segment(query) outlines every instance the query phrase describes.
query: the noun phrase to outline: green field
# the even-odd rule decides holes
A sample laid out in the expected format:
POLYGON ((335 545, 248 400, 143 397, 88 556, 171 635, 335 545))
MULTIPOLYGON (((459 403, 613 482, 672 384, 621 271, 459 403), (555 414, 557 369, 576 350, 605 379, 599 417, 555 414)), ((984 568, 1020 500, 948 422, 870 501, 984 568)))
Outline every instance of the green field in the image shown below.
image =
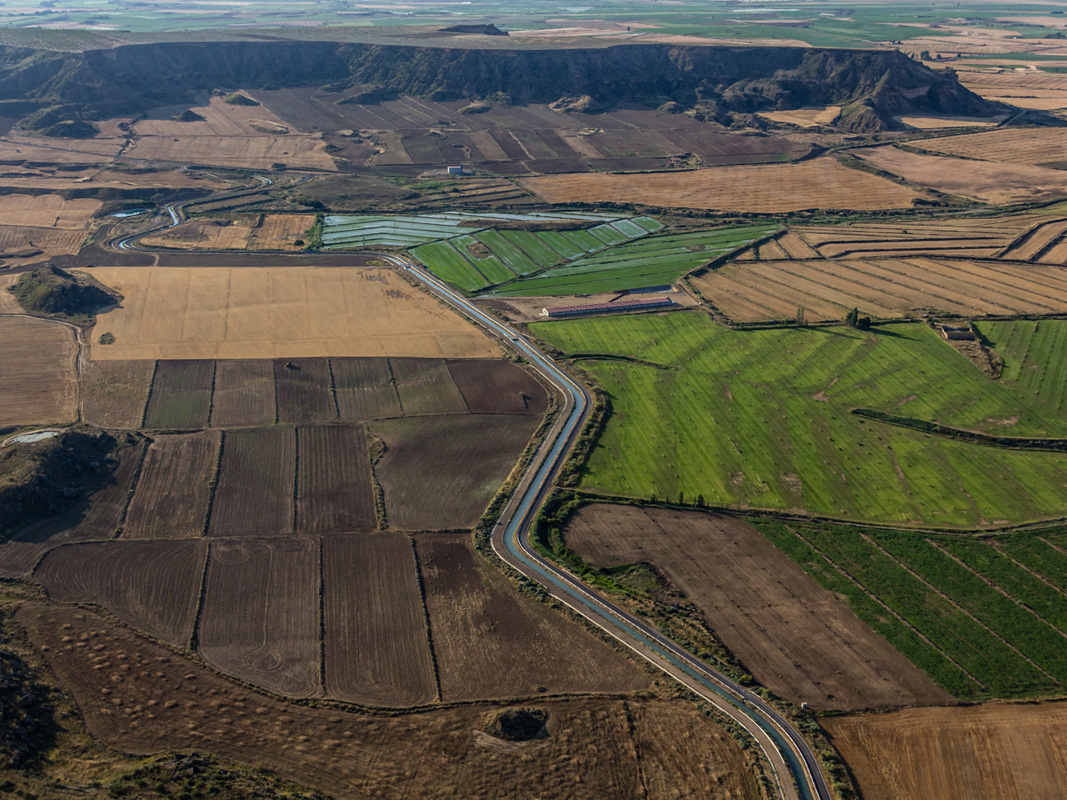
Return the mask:
MULTIPOLYGON (((1012 435, 1067 437, 1067 421, 1058 409, 1067 386, 1038 397, 1010 380, 994 383, 924 325, 886 325, 866 334, 846 327, 729 332, 698 311, 537 323, 530 329, 564 352, 630 357, 662 366, 590 359, 581 362, 610 393, 615 412, 589 462, 581 485, 591 491, 641 498, 703 497, 710 504, 741 508, 794 509, 851 519, 960 527, 1058 517, 1067 514, 1067 455, 999 449, 924 434, 851 415, 854 407, 871 408, 960 427, 1012 435)), ((1040 323, 1055 338, 1066 323, 1040 323)))
POLYGON ((826 588, 845 599, 857 614, 952 694, 965 699, 1060 693, 1067 687, 1067 661, 1062 657, 1067 633, 1067 558, 1063 552, 1067 539, 1063 529, 983 538, 935 535, 753 519, 762 532, 826 588))
POLYGON ((978 322, 978 328, 988 342, 1005 361, 1000 383, 1014 385, 1024 394, 1032 397, 1054 409, 1061 415, 1067 414, 1067 327, 1060 321, 1015 321, 1011 322, 978 322))

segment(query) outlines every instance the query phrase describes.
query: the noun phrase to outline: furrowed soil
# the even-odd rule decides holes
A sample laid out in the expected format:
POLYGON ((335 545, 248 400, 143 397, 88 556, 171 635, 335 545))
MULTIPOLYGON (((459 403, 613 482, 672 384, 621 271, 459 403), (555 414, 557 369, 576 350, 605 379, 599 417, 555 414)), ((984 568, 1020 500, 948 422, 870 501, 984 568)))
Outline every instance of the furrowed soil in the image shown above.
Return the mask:
POLYGON ((99 316, 92 334, 94 341, 102 331, 112 332, 116 340, 111 346, 93 348, 92 357, 99 360, 205 358, 233 359, 344 356, 430 356, 450 358, 498 358, 499 350, 483 333, 391 270, 368 268, 217 267, 126 267, 86 269, 100 282, 119 291, 125 299, 121 306, 99 316))
POLYGON ((293 495, 295 479, 295 432, 293 428, 276 428, 228 431, 224 434, 218 481, 211 510, 209 532, 211 536, 275 535, 292 532, 293 521, 293 495))
POLYGON ((549 203, 588 203, 611 202, 666 207, 682 207, 756 213, 778 213, 811 208, 869 210, 908 208, 921 196, 913 190, 864 172, 850 169, 831 159, 825 158, 796 164, 726 167, 686 172, 613 174, 584 173, 544 176, 522 179, 522 185, 549 203))
POLYGON ((0 426, 18 426, 74 422, 77 418, 76 340, 74 331, 67 326, 45 320, 16 317, 0 317, 0 395, 0 426))
POLYGON ((210 414, 215 363, 208 360, 157 361, 150 397, 145 413, 144 426, 151 429, 182 429, 187 430, 207 427, 210 414))
POLYGON ((527 415, 457 415, 382 421, 369 424, 370 431, 382 437, 387 449, 374 469, 384 491, 386 510, 390 526, 404 530, 456 529, 473 527, 509 473, 538 426, 538 418, 527 415))
POLYGON ((325 691, 331 697, 369 705, 408 706, 432 702, 436 695, 434 672, 411 540, 405 536, 394 534, 370 534, 355 536, 333 536, 322 539, 323 554, 325 691))
POLYGON ((371 489, 371 472, 368 451, 363 428, 356 426, 314 426, 297 428, 297 445, 296 531, 303 532, 348 531, 371 531, 377 528, 374 500, 371 489))
POLYGON ((305 423, 333 421, 337 419, 337 411, 334 401, 329 363, 326 358, 310 359, 276 360, 274 364, 274 377, 276 389, 278 421, 285 423, 305 423))
POLYGON ((564 531, 567 545, 589 564, 600 568, 648 562, 701 611, 707 626, 759 682, 778 695, 823 710, 848 710, 951 702, 951 697, 829 592, 743 520, 714 514, 598 504, 583 507, 564 531))
POLYGON ((192 633, 195 611, 207 548, 203 542, 158 541, 154 542, 114 542, 75 544, 58 548, 47 554, 33 576, 43 584, 52 598, 62 602, 96 604, 107 609, 124 622, 177 647, 187 647, 192 633))
POLYGON ((398 416, 402 413, 388 360, 384 358, 331 358, 331 367, 335 388, 335 395, 341 419, 347 421, 358 421, 382 417, 398 416))
POLYGON ((714 800, 755 800, 761 796, 745 756, 728 734, 685 701, 583 699, 538 703, 549 715, 547 738, 524 744, 507 744, 481 733, 482 716, 493 707, 474 704, 420 714, 383 717, 288 704, 238 685, 86 610, 24 603, 16 618, 62 684, 72 693, 92 735, 127 753, 200 750, 249 764, 267 763, 284 777, 339 797, 377 797, 394 800, 411 796, 513 798, 532 792, 544 799, 616 796, 620 787, 647 786, 649 798, 710 798, 714 800))
POLYGON ((467 406, 444 361, 440 359, 392 358, 390 364, 401 406, 405 415, 424 415, 462 413, 467 411, 467 406))
POLYGON ((821 720, 833 743, 845 759, 863 797, 872 800, 924 800, 935 797, 941 800, 1028 800, 1067 796, 1067 702, 1026 703, 1000 703, 958 708, 917 708, 882 714, 829 717, 821 720))
POLYGON ((538 415, 544 414, 548 406, 548 394, 542 385, 529 373, 508 361, 498 360, 462 360, 448 362, 448 368, 468 407, 472 413, 522 413, 538 415))
POLYGON ((211 544, 199 630, 199 651, 207 662, 228 673, 278 693, 291 696, 312 696, 320 693, 319 545, 315 540, 298 538, 265 540, 216 541, 211 544))
POLYGON ((421 534, 416 539, 443 700, 519 697, 543 692, 627 692, 648 688, 651 677, 634 663, 568 619, 540 603, 518 593, 502 574, 485 566, 474 551, 468 534, 421 534))
POLYGON ((130 503, 122 532, 122 539, 197 538, 203 534, 209 509, 211 484, 218 461, 220 435, 216 430, 189 434, 156 436, 147 451, 134 496, 130 503))
POLYGON ((211 424, 216 427, 238 427, 270 425, 276 421, 276 396, 273 366, 272 361, 264 360, 223 360, 216 362, 211 424))
POLYGON ((155 368, 155 361, 87 361, 83 364, 80 383, 83 421, 108 429, 135 429, 141 427, 155 368))

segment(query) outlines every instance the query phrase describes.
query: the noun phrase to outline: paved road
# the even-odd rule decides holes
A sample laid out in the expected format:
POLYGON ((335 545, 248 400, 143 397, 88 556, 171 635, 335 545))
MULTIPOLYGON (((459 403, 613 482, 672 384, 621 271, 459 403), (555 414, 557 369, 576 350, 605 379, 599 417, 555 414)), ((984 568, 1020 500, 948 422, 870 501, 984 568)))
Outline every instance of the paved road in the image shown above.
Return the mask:
MULTIPOLYGON (((530 546, 529 537, 534 518, 592 409, 589 392, 560 369, 554 361, 534 347, 523 335, 477 308, 473 303, 411 260, 394 254, 372 253, 422 282, 430 291, 525 358, 564 397, 564 407, 523 476, 492 533, 492 548, 507 564, 543 586, 561 601, 740 724, 757 742, 769 762, 777 795, 784 800, 833 800, 812 750, 790 723, 761 698, 715 670, 637 618, 598 594, 570 573, 544 558, 530 546)), ((155 231, 181 223, 183 203, 167 206, 172 223, 112 241, 116 249, 137 249, 137 240, 155 231)))

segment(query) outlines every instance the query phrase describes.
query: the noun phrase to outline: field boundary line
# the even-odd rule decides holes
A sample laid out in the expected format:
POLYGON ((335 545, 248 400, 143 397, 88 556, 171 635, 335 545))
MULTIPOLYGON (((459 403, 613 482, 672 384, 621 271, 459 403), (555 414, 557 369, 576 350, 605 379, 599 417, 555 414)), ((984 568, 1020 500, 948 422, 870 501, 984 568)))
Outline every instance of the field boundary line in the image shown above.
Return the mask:
POLYGON ((213 420, 215 408, 215 396, 217 376, 217 371, 218 359, 212 359, 212 369, 211 386, 209 392, 209 398, 207 420, 205 427, 209 428, 213 426, 213 420))
POLYGON ((400 394, 398 389, 398 385, 393 368, 392 357, 386 357, 386 362, 389 374, 389 382, 393 390, 397 402, 397 406, 400 410, 400 417, 406 416, 406 414, 400 394))
MULTIPOLYGON (((1067 597, 1067 592, 1062 588, 1051 582, 1048 578, 1036 571, 1028 565, 1021 562, 1009 553, 1003 550, 1000 542, 990 543, 994 550, 1034 578, 1049 587, 1062 596, 1067 597)), ((1043 542, 1046 541, 1040 537, 1034 537, 1043 542)))
POLYGON ((442 702, 442 696, 438 662, 433 637, 432 627, 426 599, 425 584, 423 578, 421 563, 416 540, 413 535, 408 535, 412 550, 415 575, 420 597, 428 646, 434 681, 436 702, 442 702))
POLYGON ((199 655, 199 640, 202 611, 206 594, 207 578, 211 557, 212 541, 206 537, 202 540, 204 544, 204 558, 199 589, 195 606, 191 631, 188 642, 188 646, 191 651, 199 655))
POLYGON ((785 525, 786 529, 803 542, 815 553, 819 555, 831 568, 855 585, 871 600, 891 615, 928 645, 931 649, 956 668, 982 690, 988 691, 988 687, 980 680, 937 645, 913 624, 875 594, 847 570, 836 563, 812 542, 791 526, 785 525))
POLYGON ((927 543, 976 577, 992 589, 1028 612, 1037 619, 1049 627, 1062 638, 1067 639, 1067 634, 1040 615, 1032 608, 1006 591, 998 584, 966 563, 956 555, 947 550, 939 543, 933 540, 927 539, 927 543))
POLYGON ((317 563, 317 575, 319 646, 319 664, 318 677, 321 696, 327 697, 326 680, 326 636, 325 603, 324 550, 323 536, 318 536, 317 541, 318 556, 317 563))
POLYGON ((1067 556, 1067 550, 1060 546, 1050 541, 1043 536, 1036 537, 1051 548, 1057 551, 1066 556, 1067 556))
POLYGON ((227 431, 225 430, 219 430, 219 441, 214 468, 211 477, 209 487, 209 498, 203 526, 201 536, 205 538, 209 536, 210 525, 214 509, 215 499, 221 471, 221 466, 227 431))
POLYGON ((129 487, 126 493, 125 501, 117 522, 115 530, 110 538, 114 540, 118 539, 121 535, 124 529, 129 509, 136 491, 144 466, 151 441, 145 436, 145 440, 141 442, 141 454, 129 487))
POLYGON ((938 587, 916 572, 907 564, 888 551, 872 539, 865 533, 859 533, 861 537, 890 560, 921 583, 954 608, 990 634, 994 638, 1015 653, 1036 670, 1049 679, 1056 685, 1062 685, 1062 681, 1056 678, 1034 662, 1024 653, 979 619, 972 613, 938 587))
POLYGON ((338 403, 336 389, 336 384, 332 364, 332 358, 328 357, 326 360, 327 368, 329 376, 329 390, 335 414, 335 419, 340 420, 339 404, 338 403))
POLYGON ((142 411, 141 421, 139 427, 143 429, 146 427, 146 423, 147 415, 150 404, 155 388, 155 383, 160 361, 155 358, 154 363, 152 376, 149 384, 144 407, 142 411))
POLYGON ((290 522, 290 529, 294 534, 299 532, 298 521, 298 511, 299 505, 298 500, 300 476, 300 446, 301 430, 302 426, 298 425, 293 425, 293 453, 294 467, 290 498, 292 508, 290 522))

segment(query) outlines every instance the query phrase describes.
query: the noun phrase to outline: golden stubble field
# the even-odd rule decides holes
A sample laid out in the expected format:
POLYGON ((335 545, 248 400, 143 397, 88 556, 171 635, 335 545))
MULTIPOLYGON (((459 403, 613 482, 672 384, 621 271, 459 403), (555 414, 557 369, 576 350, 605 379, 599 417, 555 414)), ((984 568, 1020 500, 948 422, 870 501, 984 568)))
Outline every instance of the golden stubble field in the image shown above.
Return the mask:
POLYGON ((303 239, 307 230, 314 224, 315 216, 310 214, 268 214, 257 217, 231 220, 203 219, 190 221, 145 238, 143 242, 148 246, 188 250, 199 249, 294 250, 302 249, 295 242, 303 239))
POLYGON ((480 331, 390 270, 374 268, 199 268, 97 268, 86 270, 98 281, 119 291, 125 298, 120 307, 100 315, 91 336, 94 342, 103 331, 115 335, 114 345, 92 347, 93 360, 251 358, 288 358, 326 356, 371 356, 471 358, 499 358, 499 349, 480 331))
POLYGON ((540 176, 519 181, 523 186, 551 203, 586 202, 617 202, 666 207, 683 207, 757 213, 777 213, 812 208, 866 210, 908 208, 920 196, 919 192, 865 172, 851 169, 832 159, 824 158, 797 164, 722 167, 680 172, 617 174, 580 173, 540 176))
POLYGON ((101 201, 89 198, 66 200, 58 195, 50 194, 37 196, 17 194, 0 195, 0 218, 4 225, 70 230, 81 230, 86 227, 90 219, 101 207, 101 201))
POLYGON ((938 138, 913 144, 919 148, 937 153, 1012 164, 1037 166, 1045 164, 1056 164, 1067 161, 1067 128, 1003 128, 993 131, 938 138))
POLYGON ((78 414, 75 363, 77 348, 74 332, 69 326, 44 320, 10 316, 0 318, 0 399, 0 426, 13 426, 75 422, 78 414))

